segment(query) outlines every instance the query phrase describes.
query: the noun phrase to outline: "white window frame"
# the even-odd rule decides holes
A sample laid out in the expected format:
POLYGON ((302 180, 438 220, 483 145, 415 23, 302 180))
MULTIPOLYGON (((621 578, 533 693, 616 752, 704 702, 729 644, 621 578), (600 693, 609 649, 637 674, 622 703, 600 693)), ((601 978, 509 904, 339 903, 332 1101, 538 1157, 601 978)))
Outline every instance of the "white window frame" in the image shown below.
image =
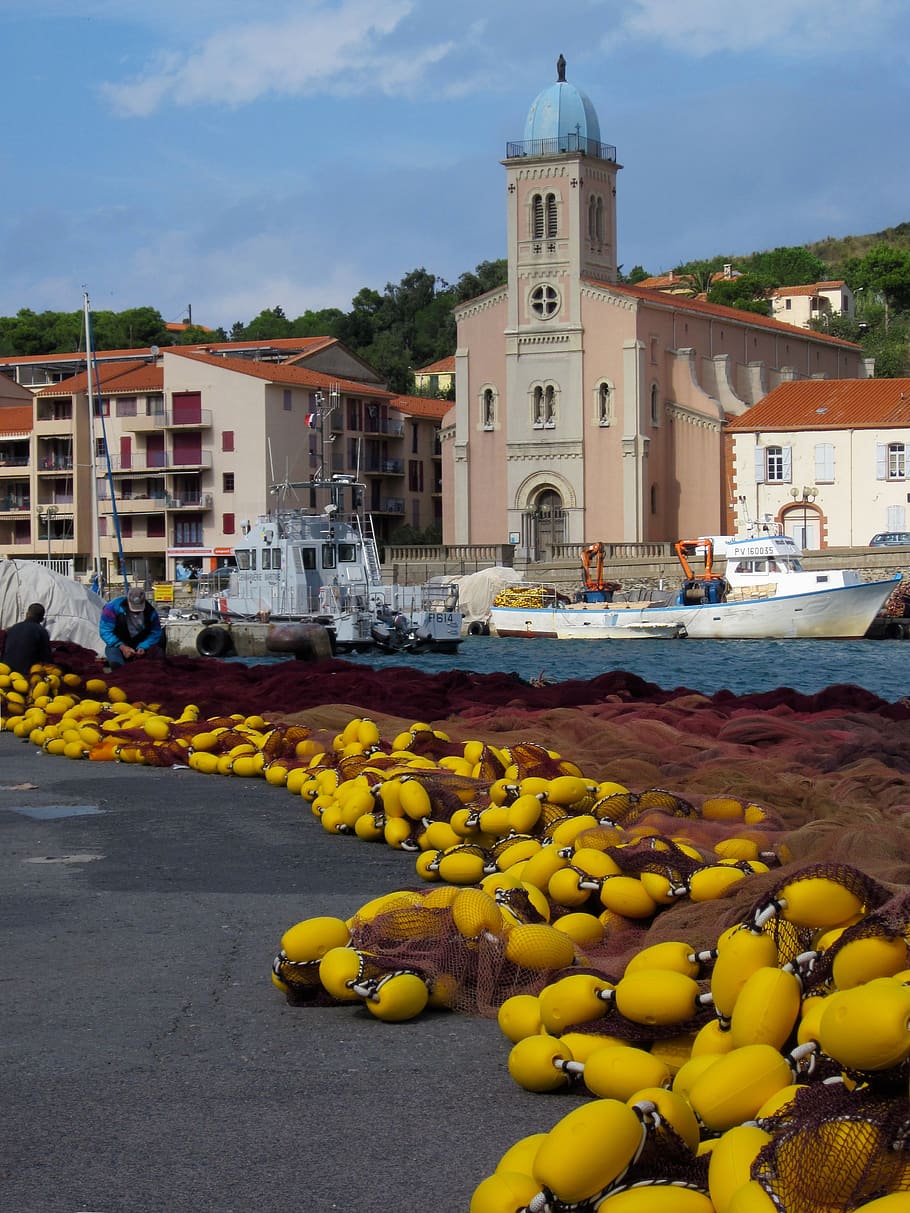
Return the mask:
POLYGON ((835 447, 833 443, 817 443, 814 448, 815 470, 815 483, 833 483, 835 479, 835 447))

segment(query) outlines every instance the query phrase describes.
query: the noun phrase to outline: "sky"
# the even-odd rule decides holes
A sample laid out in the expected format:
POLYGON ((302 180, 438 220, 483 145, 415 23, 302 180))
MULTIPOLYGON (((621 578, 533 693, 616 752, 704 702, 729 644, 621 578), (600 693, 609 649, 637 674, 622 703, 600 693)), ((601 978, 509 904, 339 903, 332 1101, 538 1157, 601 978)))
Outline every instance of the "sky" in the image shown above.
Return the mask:
POLYGON ((267 0, 0 0, 0 183, 0 313, 79 310, 86 290, 94 310, 154 306, 166 319, 229 329, 279 305, 289 317, 331 306, 347 311, 364 286, 381 292, 418 267, 446 282, 506 253, 505 144, 522 138, 530 103, 556 79, 556 58, 565 55, 568 80, 590 96, 599 117, 602 140, 617 147, 619 262, 659 274, 689 260, 874 232, 909 220, 910 4, 893 0, 558 0, 267 0))

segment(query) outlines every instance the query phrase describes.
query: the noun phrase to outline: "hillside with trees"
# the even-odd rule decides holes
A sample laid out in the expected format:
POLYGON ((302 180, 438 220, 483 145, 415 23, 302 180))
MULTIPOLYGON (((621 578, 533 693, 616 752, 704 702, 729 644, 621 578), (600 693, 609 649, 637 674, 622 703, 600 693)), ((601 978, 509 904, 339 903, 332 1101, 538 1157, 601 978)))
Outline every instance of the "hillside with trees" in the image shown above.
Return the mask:
MULTIPOLYGON (((451 284, 420 267, 380 292, 364 286, 353 299, 349 312, 335 308, 307 311, 293 319, 279 306, 269 307, 247 322, 236 321, 228 332, 191 326, 177 334, 169 331, 159 311, 147 306, 120 312, 93 312, 93 333, 97 349, 122 349, 224 341, 245 341, 308 336, 335 336, 376 369, 395 392, 414 392, 414 371, 454 353, 456 336, 453 308, 506 282, 506 260, 484 261, 451 284)), ((825 239, 812 244, 761 251, 742 256, 726 254, 678 265, 673 272, 689 282, 691 296, 704 295, 709 301, 759 314, 770 315, 768 292, 774 288, 842 278, 857 295, 856 317, 825 317, 817 324, 825 331, 861 345, 866 356, 874 358, 879 378, 910 375, 910 222, 872 235, 825 239), (735 276, 716 278, 726 264, 733 266, 735 276)), ((76 351, 83 348, 82 313, 35 312, 24 308, 14 317, 0 317, 0 357, 76 351)), ((651 276, 646 268, 637 265, 622 279, 632 284, 651 276)))

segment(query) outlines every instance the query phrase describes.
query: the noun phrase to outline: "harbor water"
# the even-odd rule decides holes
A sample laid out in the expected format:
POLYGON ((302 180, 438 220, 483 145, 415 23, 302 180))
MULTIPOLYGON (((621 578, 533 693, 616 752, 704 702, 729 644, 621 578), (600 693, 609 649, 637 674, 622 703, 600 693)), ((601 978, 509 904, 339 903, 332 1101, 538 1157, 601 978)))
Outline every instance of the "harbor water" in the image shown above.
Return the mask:
POLYGON ((467 636, 457 654, 390 654, 371 652, 344 658, 376 669, 408 667, 432 674, 454 669, 479 673, 508 672, 527 680, 557 682, 592 678, 611 671, 628 671, 666 690, 683 688, 708 694, 725 689, 740 695, 786 687, 809 695, 833 685, 857 685, 892 703, 910 694, 910 642, 895 640, 678 640, 654 639, 611 641, 536 639, 467 636))

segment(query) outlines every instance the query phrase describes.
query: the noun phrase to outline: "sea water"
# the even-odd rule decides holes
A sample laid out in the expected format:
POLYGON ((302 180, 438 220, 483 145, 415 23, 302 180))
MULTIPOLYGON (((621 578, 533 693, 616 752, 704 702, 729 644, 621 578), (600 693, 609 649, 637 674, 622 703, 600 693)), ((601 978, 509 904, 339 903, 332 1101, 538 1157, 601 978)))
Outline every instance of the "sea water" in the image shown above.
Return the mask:
POLYGON ((787 687, 809 695, 832 685, 857 685, 892 703, 910 694, 910 640, 755 640, 649 639, 616 641, 535 639, 467 636, 456 654, 388 654, 374 651, 344 658, 377 669, 405 666, 430 673, 459 670, 483 673, 508 672, 528 681, 560 682, 577 679, 587 680, 610 671, 628 671, 666 690, 684 688, 709 694, 724 688, 738 695, 787 687))

